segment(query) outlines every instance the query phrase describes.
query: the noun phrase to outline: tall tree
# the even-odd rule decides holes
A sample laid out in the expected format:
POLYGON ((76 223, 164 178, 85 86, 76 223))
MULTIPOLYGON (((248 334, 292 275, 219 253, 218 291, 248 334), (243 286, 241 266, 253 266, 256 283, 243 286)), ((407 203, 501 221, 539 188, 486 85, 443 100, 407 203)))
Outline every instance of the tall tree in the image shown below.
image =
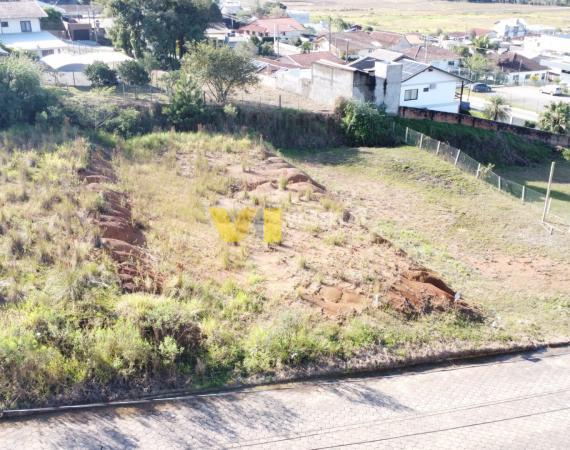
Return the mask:
POLYGON ((186 53, 186 43, 203 39, 204 32, 209 22, 220 18, 220 13, 216 4, 211 0, 107 0, 108 6, 115 19, 115 26, 112 32, 112 37, 115 45, 123 49, 131 56, 140 58, 146 50, 150 50, 163 67, 177 66, 178 60, 186 53))
POLYGON ((570 134, 570 104, 562 101, 557 103, 551 103, 548 105, 540 116, 539 125, 542 130, 559 134, 570 134))
POLYGON ((218 103, 226 103, 230 95, 237 89, 257 84, 258 80, 256 73, 258 68, 253 64, 251 57, 243 52, 237 52, 226 46, 217 47, 206 43, 199 43, 190 47, 188 55, 184 58, 183 71, 196 77, 197 81, 207 88, 218 103))

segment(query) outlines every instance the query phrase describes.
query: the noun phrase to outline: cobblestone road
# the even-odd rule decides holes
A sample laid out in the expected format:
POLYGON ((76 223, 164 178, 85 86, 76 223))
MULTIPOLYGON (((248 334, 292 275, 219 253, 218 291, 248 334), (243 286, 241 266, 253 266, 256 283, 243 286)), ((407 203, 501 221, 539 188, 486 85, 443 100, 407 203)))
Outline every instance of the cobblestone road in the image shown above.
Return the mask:
POLYGON ((0 422, 0 447, 10 449, 61 448, 144 448, 155 449, 188 448, 316 449, 329 448, 371 449, 386 448, 487 448, 570 449, 570 347, 553 350, 499 358, 473 364, 448 366, 379 377, 286 385, 273 388, 205 396, 136 407, 111 408, 46 415, 23 420, 0 422))

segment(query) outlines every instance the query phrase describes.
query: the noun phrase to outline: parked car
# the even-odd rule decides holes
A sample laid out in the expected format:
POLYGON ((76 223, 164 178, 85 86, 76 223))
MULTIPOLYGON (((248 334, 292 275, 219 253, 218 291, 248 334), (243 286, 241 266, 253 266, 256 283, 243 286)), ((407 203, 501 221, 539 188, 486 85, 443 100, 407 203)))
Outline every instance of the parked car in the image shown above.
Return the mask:
POLYGON ((554 96, 558 96, 563 94, 562 88, 560 86, 556 85, 547 85, 540 88, 540 93, 548 94, 554 96))
POLYGON ((490 86, 485 83, 474 83, 471 87, 471 91, 474 92, 492 92, 492 88, 490 86))

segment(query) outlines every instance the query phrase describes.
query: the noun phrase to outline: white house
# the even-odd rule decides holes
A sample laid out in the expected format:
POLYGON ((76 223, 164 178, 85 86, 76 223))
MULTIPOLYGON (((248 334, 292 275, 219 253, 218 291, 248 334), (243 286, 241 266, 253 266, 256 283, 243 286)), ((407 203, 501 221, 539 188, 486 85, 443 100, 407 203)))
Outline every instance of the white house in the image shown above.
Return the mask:
POLYGON ((507 19, 496 22, 493 29, 497 34, 497 38, 502 39, 508 40, 513 39, 519 39, 524 38, 527 33, 527 24, 525 20, 517 18, 510 18, 512 19, 507 19))
POLYGON ((36 1, 0 1, 0 42, 5 46, 15 50, 37 52, 38 56, 46 56, 69 46, 67 44, 48 32, 41 31, 40 19, 48 16, 36 1))
POLYGON ((2 1, 0 4, 0 34, 27 33, 37 32, 41 31, 40 22, 40 18, 48 17, 45 11, 34 1, 9 1, 11 2, 2 1))
POLYGON ((507 84, 523 85, 536 83, 543 84, 547 82, 549 68, 540 64, 536 60, 528 58, 520 54, 509 51, 498 56, 497 67, 503 74, 507 84))
POLYGON ((258 19, 245 26, 241 27, 237 30, 237 34, 248 36, 255 36, 259 38, 278 38, 282 40, 295 40, 301 37, 307 31, 304 26, 294 19, 289 17, 284 17, 280 18, 268 18, 258 19))
MULTIPOLYGON (((428 109, 437 111, 458 113, 460 108, 460 99, 457 93, 457 87, 468 80, 431 65, 411 60, 407 58, 401 58, 396 61, 402 65, 402 71, 399 106, 428 109)), ((362 58, 349 65, 365 71, 373 69, 378 59, 373 56, 362 58)))
POLYGON ((524 41, 524 45, 525 51, 534 52, 534 53, 543 55, 556 54, 561 55, 570 54, 570 34, 545 35, 540 36, 526 37, 524 41))

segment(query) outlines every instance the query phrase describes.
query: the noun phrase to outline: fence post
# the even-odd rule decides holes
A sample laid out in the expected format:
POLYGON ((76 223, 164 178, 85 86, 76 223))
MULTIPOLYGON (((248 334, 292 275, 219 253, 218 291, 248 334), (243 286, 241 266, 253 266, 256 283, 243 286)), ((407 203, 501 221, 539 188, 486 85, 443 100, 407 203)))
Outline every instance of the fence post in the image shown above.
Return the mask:
POLYGON ((405 134, 405 142, 407 145, 408 141, 409 127, 406 127, 405 134))
POLYGON ((501 180, 501 176, 498 176, 498 189, 501 190, 502 185, 501 180))
POLYGON ((436 152, 436 155, 439 155, 441 143, 441 141, 438 141, 436 152))
POLYGON ((555 162, 552 162, 550 172, 549 179, 546 196, 542 219, 542 222, 545 222, 549 207, 549 200, 551 191, 551 187, 553 179, 554 172, 555 166, 555 162))
POLYGON ((424 134, 422 133, 420 137, 419 148, 420 149, 422 149, 423 144, 424 134))
POLYGON ((523 185, 522 187, 521 202, 524 203, 525 203, 525 196, 526 186, 523 185))
POLYGON ((462 150, 458 149, 455 160, 454 165, 457 166, 459 158, 461 151, 462 150))
POLYGON ((478 165, 476 174, 476 178, 479 179, 481 170, 481 165, 479 162, 478 165))
POLYGON ((279 105, 279 109, 283 108, 282 107, 282 97, 280 93, 279 97, 279 101, 278 99, 279 103, 278 103, 279 105))

